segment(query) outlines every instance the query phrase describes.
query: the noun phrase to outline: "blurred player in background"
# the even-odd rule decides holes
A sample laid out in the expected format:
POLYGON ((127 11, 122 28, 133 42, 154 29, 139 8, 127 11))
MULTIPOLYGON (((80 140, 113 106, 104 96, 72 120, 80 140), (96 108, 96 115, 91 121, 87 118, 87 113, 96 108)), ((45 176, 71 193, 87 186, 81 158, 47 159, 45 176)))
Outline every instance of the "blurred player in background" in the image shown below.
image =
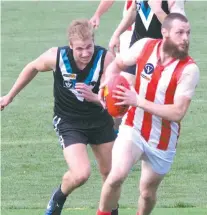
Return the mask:
MULTIPOLYGON (((110 7, 112 7, 113 4, 115 0, 101 0, 101 1, 96 11, 93 16, 90 20, 91 24, 97 29, 100 23, 100 19, 103 14, 107 12, 110 7)), ((131 26, 127 26, 129 27, 120 35, 120 52, 122 52, 128 49, 130 44, 132 34, 134 27, 134 22, 131 26)), ((126 0, 124 4, 123 15, 124 18, 127 14, 127 12, 131 6, 133 0, 126 0)))
MULTIPOLYGON (((90 20, 91 24, 95 27, 93 28, 98 28, 98 27, 100 23, 100 19, 103 14, 107 12, 110 7, 112 7, 112 6, 115 1, 116 0, 101 0, 99 5, 96 11, 93 16, 90 20)), ((120 45, 119 49, 121 53, 124 53, 129 47, 134 27, 134 22, 131 26, 127 26, 129 27, 120 35, 120 45)), ((132 0, 126 0, 124 4, 123 15, 124 18, 127 14, 127 10, 128 11, 132 4, 132 0)), ((121 118, 114 118, 114 124, 115 122, 114 128, 116 133, 118 133, 118 129, 121 122, 121 118)))

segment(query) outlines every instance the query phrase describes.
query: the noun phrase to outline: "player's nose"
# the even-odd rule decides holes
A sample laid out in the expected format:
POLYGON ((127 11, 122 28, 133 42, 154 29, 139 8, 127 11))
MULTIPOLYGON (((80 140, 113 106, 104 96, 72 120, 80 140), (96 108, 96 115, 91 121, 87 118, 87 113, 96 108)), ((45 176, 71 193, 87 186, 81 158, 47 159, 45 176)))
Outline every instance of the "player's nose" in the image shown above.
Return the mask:
POLYGON ((86 57, 90 56, 90 52, 86 51, 88 50, 83 50, 82 53, 82 57, 86 57))
POLYGON ((184 33, 182 37, 183 40, 187 42, 188 40, 189 42, 189 35, 186 33, 184 33))

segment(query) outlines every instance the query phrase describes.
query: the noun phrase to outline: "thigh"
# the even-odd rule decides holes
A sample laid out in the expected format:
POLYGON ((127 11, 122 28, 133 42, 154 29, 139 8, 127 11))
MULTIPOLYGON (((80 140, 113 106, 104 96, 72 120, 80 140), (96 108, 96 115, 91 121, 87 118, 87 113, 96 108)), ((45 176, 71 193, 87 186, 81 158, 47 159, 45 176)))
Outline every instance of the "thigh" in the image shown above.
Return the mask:
POLYGON ((112 152, 112 170, 118 174, 123 175, 121 176, 126 177, 128 174, 133 165, 139 160, 142 154, 143 153, 141 149, 131 141, 130 140, 126 140, 119 138, 117 138, 114 144, 114 146, 112 152))
POLYGON ((149 162, 148 162, 144 160, 142 162, 141 170, 140 187, 140 192, 145 191, 147 191, 146 190, 154 193, 156 192, 159 185, 163 179, 165 175, 163 173, 162 175, 155 172, 152 168, 149 162))
POLYGON ((114 141, 103 144, 95 145, 91 145, 91 147, 96 158, 99 168, 100 172, 103 174, 108 174, 111 168, 112 156, 112 150, 114 141))
POLYGON ((119 176, 123 178, 126 178, 132 167, 141 157, 143 153, 142 149, 137 145, 134 142, 131 138, 126 138, 129 136, 124 132, 128 132, 123 129, 120 129, 117 139, 115 141, 112 151, 112 168, 111 170, 112 174, 118 175, 119 176))
POLYGON ((69 146, 65 148, 64 147, 63 153, 68 166, 72 172, 90 172, 90 161, 88 156, 87 147, 86 145, 81 143, 77 143, 69 146))
POLYGON ((122 175, 123 177, 127 176, 132 166, 140 159, 143 154, 143 151, 141 147, 140 148, 138 144, 135 144, 135 141, 140 141, 134 133, 134 129, 128 126, 120 126, 120 128, 118 136, 114 144, 114 146, 112 152, 112 171, 113 169, 115 173, 122 175))

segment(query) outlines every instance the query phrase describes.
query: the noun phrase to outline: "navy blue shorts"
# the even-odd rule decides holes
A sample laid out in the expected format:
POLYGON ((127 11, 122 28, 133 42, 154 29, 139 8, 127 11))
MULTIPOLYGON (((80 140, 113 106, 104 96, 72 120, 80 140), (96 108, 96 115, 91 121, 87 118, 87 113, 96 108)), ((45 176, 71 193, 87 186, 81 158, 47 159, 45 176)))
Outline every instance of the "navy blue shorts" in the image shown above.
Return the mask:
POLYGON ((114 125, 113 120, 109 120, 100 124, 100 122, 98 122, 96 127, 96 120, 93 121, 93 125, 89 122, 85 120, 81 120, 78 122, 73 123, 70 120, 62 119, 56 115, 53 120, 53 124, 54 128, 59 139, 59 143, 61 144, 62 148, 66 148, 68 146, 72 144, 77 144, 77 143, 97 145, 107 143, 115 140, 116 136, 116 134, 114 130, 114 125))

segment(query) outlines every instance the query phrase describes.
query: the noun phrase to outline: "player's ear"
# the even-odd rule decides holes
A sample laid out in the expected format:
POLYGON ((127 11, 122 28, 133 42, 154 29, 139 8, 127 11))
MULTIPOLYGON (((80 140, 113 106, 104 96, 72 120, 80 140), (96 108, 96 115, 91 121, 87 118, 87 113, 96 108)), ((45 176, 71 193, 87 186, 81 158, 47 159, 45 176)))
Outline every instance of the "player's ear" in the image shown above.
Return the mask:
POLYGON ((72 42, 69 42, 69 46, 72 50, 73 49, 72 44, 72 42))

